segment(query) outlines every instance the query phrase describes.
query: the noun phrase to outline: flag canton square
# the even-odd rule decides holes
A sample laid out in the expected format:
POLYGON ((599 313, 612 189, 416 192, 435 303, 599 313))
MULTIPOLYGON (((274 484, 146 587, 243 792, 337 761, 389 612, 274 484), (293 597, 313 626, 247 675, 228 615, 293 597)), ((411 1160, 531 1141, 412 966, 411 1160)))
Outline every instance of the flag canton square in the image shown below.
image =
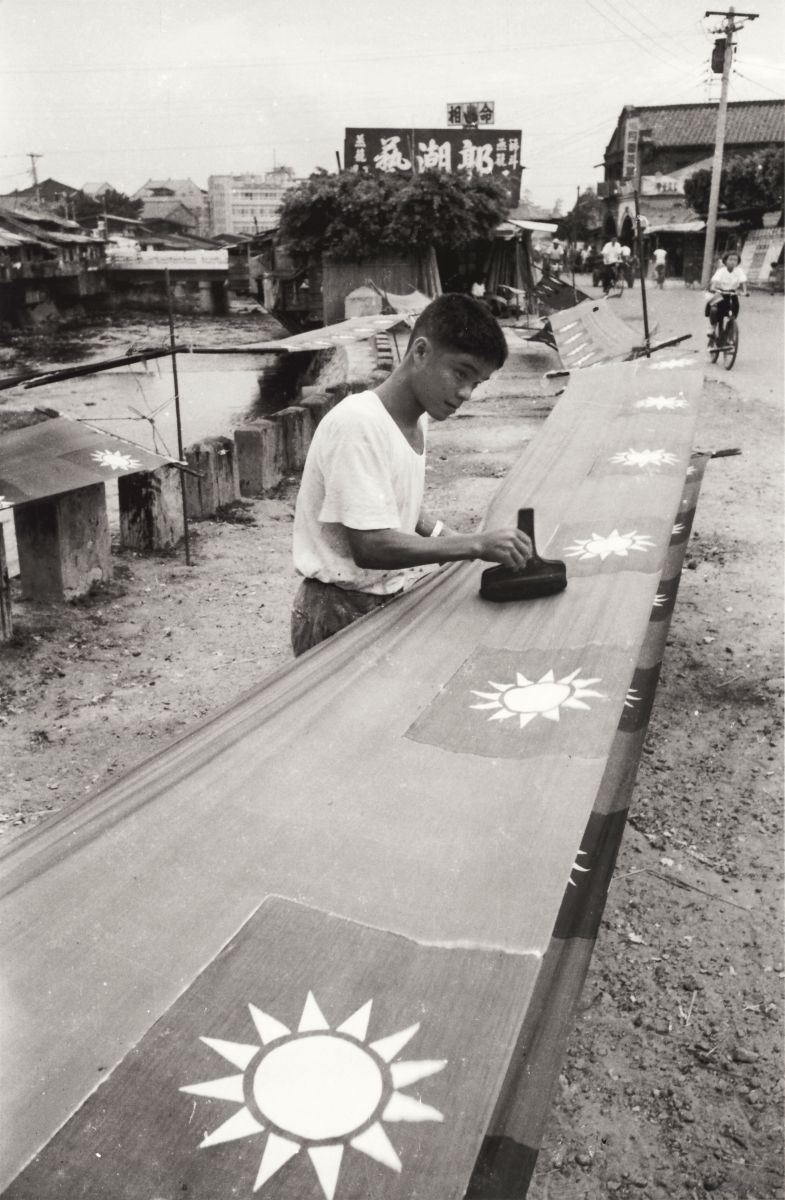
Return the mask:
POLYGON ((521 652, 481 646, 471 654, 407 731, 407 737, 458 753, 503 758, 533 758, 548 755, 601 757, 614 733, 635 663, 626 649, 594 644, 561 650, 532 648, 521 652))
POLYGON ((613 523, 605 517, 593 523, 590 519, 561 526, 548 546, 548 556, 566 561, 568 577, 612 574, 627 572, 659 573, 673 530, 671 523, 650 515, 637 516, 633 515, 613 523))

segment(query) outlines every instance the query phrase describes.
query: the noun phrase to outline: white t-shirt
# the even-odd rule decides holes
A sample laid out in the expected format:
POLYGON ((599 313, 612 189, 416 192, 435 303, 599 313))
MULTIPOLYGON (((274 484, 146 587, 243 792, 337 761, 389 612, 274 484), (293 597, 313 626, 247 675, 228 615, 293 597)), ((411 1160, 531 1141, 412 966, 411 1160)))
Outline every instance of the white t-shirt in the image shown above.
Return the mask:
POLYGON ((658 266, 665 265, 667 255, 667 251, 663 248, 658 248, 654 250, 654 263, 658 266))
POLYGON ((621 245, 611 242, 607 242, 602 248, 601 252, 604 264, 609 265, 619 262, 621 257, 621 245))
MULTIPOLYGON (((383 571, 358 567, 353 559, 345 526, 356 529, 394 529, 414 534, 423 502, 425 455, 416 453, 374 391, 347 395, 317 426, 306 460, 296 506, 293 536, 294 567, 301 575, 352 590, 388 595, 409 586, 424 574, 420 567, 383 571)), ((427 417, 419 419, 425 440, 427 417)))
POLYGON ((723 265, 713 275, 709 286, 711 291, 735 292, 742 284, 746 284, 747 280, 746 276, 739 265, 730 271, 723 265))

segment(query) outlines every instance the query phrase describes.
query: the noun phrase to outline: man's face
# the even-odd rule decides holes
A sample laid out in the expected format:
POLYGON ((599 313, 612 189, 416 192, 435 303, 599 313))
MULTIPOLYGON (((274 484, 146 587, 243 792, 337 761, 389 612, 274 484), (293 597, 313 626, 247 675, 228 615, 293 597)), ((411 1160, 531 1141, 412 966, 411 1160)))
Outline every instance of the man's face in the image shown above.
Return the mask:
POLYGON ((487 381, 496 369, 494 365, 474 355, 463 351, 443 348, 426 337, 417 338, 413 348, 414 364, 414 392, 421 407, 433 420, 442 421, 457 411, 464 402, 470 398, 477 384, 487 381))

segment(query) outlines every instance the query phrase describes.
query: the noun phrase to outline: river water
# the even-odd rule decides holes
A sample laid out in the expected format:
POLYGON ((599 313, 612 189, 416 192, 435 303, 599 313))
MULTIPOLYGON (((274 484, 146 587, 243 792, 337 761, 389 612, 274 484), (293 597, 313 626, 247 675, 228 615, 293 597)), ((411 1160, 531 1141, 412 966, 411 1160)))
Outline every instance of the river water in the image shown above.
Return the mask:
MULTIPOLYGON (((171 360, 168 356, 32 388, 20 386, 0 392, 0 406, 10 409, 50 408, 157 452, 178 457, 174 378, 171 360)), ((294 356, 250 351, 241 353, 177 353, 177 370, 183 448, 210 436, 227 435, 250 418, 265 416, 293 400, 298 365, 294 356)), ((169 345, 168 319, 152 316, 141 321, 130 318, 115 319, 109 324, 86 328, 70 338, 65 355, 61 343, 56 352, 27 362, 41 371, 114 357, 140 347, 169 345)), ((177 323, 176 334, 178 345, 226 348, 285 336, 285 331, 268 320, 229 317, 196 319, 177 323)), ((1 513, 10 571, 16 573, 18 566, 11 511, 1 513)), ((110 527, 118 527, 116 484, 106 486, 110 527)))

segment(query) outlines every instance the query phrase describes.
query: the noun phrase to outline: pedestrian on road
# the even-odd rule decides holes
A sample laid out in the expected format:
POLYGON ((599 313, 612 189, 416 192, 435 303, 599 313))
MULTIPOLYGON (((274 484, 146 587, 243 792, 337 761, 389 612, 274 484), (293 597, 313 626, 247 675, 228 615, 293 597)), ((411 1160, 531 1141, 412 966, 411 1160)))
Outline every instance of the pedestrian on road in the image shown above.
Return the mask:
POLYGON ((654 250, 653 255, 654 270, 656 283, 659 289, 663 289, 667 266, 667 252, 663 247, 659 247, 654 250))
POLYGON ((415 322, 404 359, 376 390, 347 396, 319 422, 308 452, 296 505, 293 539, 294 566, 303 579, 293 603, 291 633, 294 655, 299 655, 367 613, 391 601, 421 578, 423 566, 475 559, 521 568, 533 554, 530 539, 515 527, 467 534, 452 531, 422 511, 428 417, 441 422, 458 410, 479 383, 487 380, 507 359, 507 346, 501 327, 483 303, 463 294, 445 294, 432 301, 415 322))

